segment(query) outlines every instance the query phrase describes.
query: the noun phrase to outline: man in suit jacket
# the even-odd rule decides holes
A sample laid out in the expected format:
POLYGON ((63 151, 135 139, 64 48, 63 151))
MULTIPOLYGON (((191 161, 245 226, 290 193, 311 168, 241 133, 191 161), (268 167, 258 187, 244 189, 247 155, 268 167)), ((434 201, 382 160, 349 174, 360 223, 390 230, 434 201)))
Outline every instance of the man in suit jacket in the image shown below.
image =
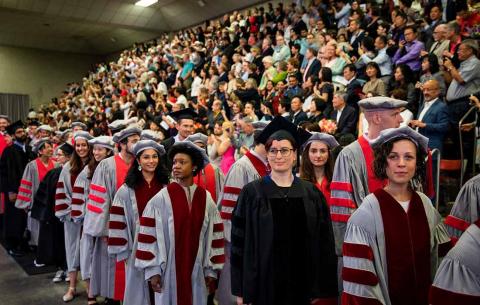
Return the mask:
POLYGON ((291 112, 290 119, 292 123, 298 126, 298 124, 304 121, 308 121, 308 117, 305 112, 304 113, 302 109, 303 107, 303 101, 300 96, 294 96, 291 101, 291 112))
POLYGON ((346 100, 346 93, 342 92, 337 92, 334 96, 332 102, 334 110, 328 118, 335 121, 337 125, 337 129, 335 134, 337 137, 342 135, 349 134, 355 135, 357 126, 358 116, 356 111, 352 106, 347 105, 346 100))
POLYGON ((347 83, 345 90, 346 95, 346 99, 345 101, 348 105, 352 107, 358 112, 359 108, 358 106, 358 102, 360 99, 360 94, 362 91, 362 87, 361 83, 357 80, 356 75, 357 77, 357 72, 356 68, 354 64, 349 64, 344 67, 343 71, 343 75, 347 83))
POLYGON ((362 40, 365 38, 366 34, 364 30, 362 29, 359 21, 355 19, 351 20, 349 24, 348 30, 350 35, 349 36, 349 40, 351 47, 351 48, 348 52, 349 56, 353 56, 357 58, 358 60, 359 55, 358 51, 361 45, 362 40))
POLYGON ((449 112, 448 107, 445 102, 439 99, 440 91, 440 87, 438 81, 433 79, 428 81, 423 84, 424 103, 420 107, 419 112, 415 120, 410 121, 410 125, 423 135, 430 139, 428 145, 430 149, 439 149, 442 153, 444 136, 448 132, 449 126, 449 112))
POLYGON ((317 58, 317 51, 313 48, 308 48, 305 54, 305 55, 307 62, 305 69, 305 71, 303 71, 303 82, 304 84, 311 75, 317 75, 318 77, 318 74, 321 68, 321 64, 319 60, 317 58))

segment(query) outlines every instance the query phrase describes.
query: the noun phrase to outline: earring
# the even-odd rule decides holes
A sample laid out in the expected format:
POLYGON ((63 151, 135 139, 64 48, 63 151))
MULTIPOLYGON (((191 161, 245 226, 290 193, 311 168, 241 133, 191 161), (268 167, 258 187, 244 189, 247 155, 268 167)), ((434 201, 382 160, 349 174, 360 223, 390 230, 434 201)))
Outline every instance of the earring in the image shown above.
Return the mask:
POLYGON ((138 167, 138 171, 141 171, 142 169, 140 165, 138 167))

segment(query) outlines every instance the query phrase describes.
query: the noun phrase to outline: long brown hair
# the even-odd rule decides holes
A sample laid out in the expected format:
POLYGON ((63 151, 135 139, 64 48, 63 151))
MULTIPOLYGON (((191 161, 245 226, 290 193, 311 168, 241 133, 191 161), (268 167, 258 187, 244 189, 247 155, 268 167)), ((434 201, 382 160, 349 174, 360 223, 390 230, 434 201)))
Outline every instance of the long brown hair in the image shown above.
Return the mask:
POLYGON ((76 151, 75 149, 73 153, 70 162, 70 167, 71 165, 70 174, 76 176, 77 176, 90 161, 93 157, 92 148, 88 143, 88 140, 87 143, 89 150, 85 164, 82 160, 76 151))
MULTIPOLYGON (((304 149, 301 155, 300 170, 300 178, 307 181, 311 182, 315 184, 317 183, 317 179, 315 175, 314 165, 312 163, 309 158, 309 151, 311 144, 310 142, 304 149)), ((334 164, 334 160, 333 155, 330 149, 328 149, 328 157, 327 161, 325 165, 325 177, 329 183, 331 182, 333 175, 334 164)))
MULTIPOLYGON (((101 162, 99 161, 97 162, 93 156, 89 161, 87 166, 89 171, 87 177, 88 181, 92 179, 97 166, 101 162)), ((107 149, 107 155, 103 160, 113 155, 113 154, 112 150, 107 149)))

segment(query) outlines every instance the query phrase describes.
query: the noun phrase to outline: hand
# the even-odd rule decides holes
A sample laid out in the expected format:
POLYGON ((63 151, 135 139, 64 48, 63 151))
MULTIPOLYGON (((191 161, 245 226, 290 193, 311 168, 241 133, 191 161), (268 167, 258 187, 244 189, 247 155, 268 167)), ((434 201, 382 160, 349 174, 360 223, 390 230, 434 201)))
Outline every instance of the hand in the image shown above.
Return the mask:
POLYGON ((404 47, 406 42, 403 40, 399 42, 399 47, 402 48, 404 47))
POLYGON ((476 96, 472 95, 469 98, 471 102, 471 104, 475 106, 480 109, 480 101, 476 96))
POLYGON ((445 57, 451 58, 453 55, 453 54, 447 51, 445 51, 441 54, 445 57))
POLYGON ((244 305, 243 300, 244 299, 240 297, 236 297, 236 301, 237 305, 244 305))
POLYGON ((415 88, 418 89, 422 89, 422 85, 423 87, 422 82, 421 84, 418 80, 416 84, 415 83, 415 88))
POLYGON ((463 131, 468 132, 472 130, 475 126, 475 123, 467 123, 469 124, 464 124, 460 126, 460 130, 463 131))
POLYGON ((14 203, 16 201, 17 195, 16 193, 9 193, 9 196, 8 194, 10 202, 14 203))
POLYGON ((388 40, 388 45, 391 46, 395 45, 396 44, 394 40, 393 39, 389 39, 391 40, 388 40))
POLYGON ((426 127, 426 123, 421 122, 423 121, 415 120, 411 120, 410 123, 411 126, 416 127, 422 128, 426 127))
POLYGON ((451 58, 445 57, 447 58, 444 58, 443 64, 446 69, 449 70, 453 68, 454 68, 454 67, 450 59, 451 58))
POLYGON ((422 57, 429 54, 427 51, 423 50, 422 50, 420 54, 421 54, 422 57))
POLYGON ((153 291, 161 294, 162 290, 161 276, 157 274, 157 275, 152 276, 150 279, 150 283, 153 291))
POLYGON ((215 292, 216 288, 216 279, 211 277, 205 277, 205 281, 208 292, 208 294, 213 294, 215 292))

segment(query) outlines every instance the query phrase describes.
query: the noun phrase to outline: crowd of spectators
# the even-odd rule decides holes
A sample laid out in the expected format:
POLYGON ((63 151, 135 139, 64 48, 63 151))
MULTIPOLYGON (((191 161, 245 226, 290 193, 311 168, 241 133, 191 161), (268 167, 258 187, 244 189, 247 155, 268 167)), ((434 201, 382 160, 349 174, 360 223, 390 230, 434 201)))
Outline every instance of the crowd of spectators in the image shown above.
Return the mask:
MULTIPOLYGON (((402 114, 404 122, 430 138, 431 148, 442 149, 443 139, 470 107, 469 96, 480 91, 479 33, 480 17, 476 1, 399 0, 397 7, 390 1, 312 0, 307 3, 277 4, 268 3, 242 12, 236 11, 197 27, 163 35, 156 40, 137 44, 122 53, 116 62, 100 63, 81 81, 68 84, 62 95, 28 114, 29 134, 34 138, 36 126, 47 124, 59 133, 69 128, 74 121, 85 122, 93 136, 108 134, 108 124, 116 120, 137 117, 139 125, 157 132, 162 140, 178 133, 170 113, 190 106, 198 115, 194 129, 209 135, 210 158, 219 164, 223 154, 231 155, 233 147, 235 157, 242 155, 253 145, 253 122, 271 120, 274 115, 281 115, 310 131, 323 131, 333 134, 344 145, 368 129, 357 104, 361 98, 373 96, 389 96, 409 101, 402 114)), ((474 124, 461 127, 466 132, 472 131, 474 124)))

